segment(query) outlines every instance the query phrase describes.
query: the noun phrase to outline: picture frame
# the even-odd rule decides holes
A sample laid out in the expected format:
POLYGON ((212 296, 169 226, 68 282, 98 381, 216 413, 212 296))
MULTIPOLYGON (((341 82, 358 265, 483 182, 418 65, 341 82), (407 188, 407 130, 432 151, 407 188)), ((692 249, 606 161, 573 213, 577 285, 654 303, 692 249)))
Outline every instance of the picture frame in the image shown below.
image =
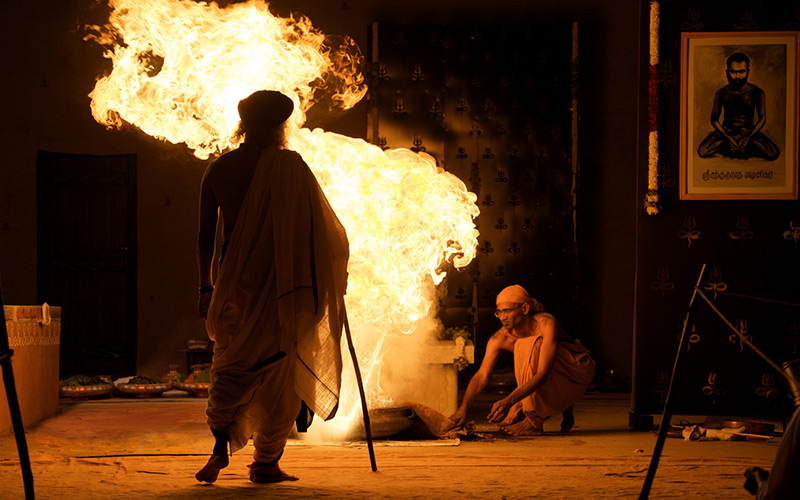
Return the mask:
POLYGON ((798 81, 800 32, 683 32, 681 38, 680 156, 680 200, 717 200, 760 199, 789 200, 798 198, 798 81))

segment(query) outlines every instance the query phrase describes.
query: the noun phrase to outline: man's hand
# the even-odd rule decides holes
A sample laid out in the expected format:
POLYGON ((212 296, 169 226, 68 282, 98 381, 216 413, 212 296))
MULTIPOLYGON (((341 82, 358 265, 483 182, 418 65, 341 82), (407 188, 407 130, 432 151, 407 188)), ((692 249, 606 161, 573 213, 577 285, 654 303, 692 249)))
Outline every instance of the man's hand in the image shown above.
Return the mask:
POLYGON ((494 403, 490 412, 487 418, 492 423, 500 423, 505 419, 514 403, 514 402, 509 396, 494 403))
POLYGON ((209 291, 205 292, 201 292, 198 301, 198 308, 200 315, 203 319, 206 319, 210 303, 212 297, 213 291, 209 291))
POLYGON ((466 410, 460 408, 453 414, 448 418, 454 422, 455 422, 456 426, 460 427, 466 424, 466 410))

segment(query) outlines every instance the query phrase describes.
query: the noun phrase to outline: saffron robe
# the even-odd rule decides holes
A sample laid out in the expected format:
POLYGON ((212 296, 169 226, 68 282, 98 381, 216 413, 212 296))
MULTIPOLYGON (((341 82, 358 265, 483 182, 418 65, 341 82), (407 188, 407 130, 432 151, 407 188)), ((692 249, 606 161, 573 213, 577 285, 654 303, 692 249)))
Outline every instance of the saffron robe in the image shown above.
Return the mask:
POLYGON ((302 399, 315 414, 326 420, 333 417, 337 409, 342 367, 340 345, 343 322, 349 246, 345 230, 329 204, 315 177, 298 153, 268 147, 261 154, 228 244, 224 265, 220 268, 206 323, 209 337, 215 341, 207 413, 209 426, 230 434, 232 451, 240 450, 253 434, 258 456, 259 443, 271 443, 259 461, 268 461, 265 455, 280 455, 302 399))
MULTIPOLYGON (((516 404, 509 413, 509 417, 515 419, 521 409, 530 416, 535 414, 540 422, 549 417, 563 412, 581 398, 592 381, 595 370, 595 362, 591 357, 589 351, 576 339, 575 342, 559 341, 556 353, 556 359, 545 382, 533 393, 516 404)), ((514 344, 514 366, 515 376, 518 386, 525 384, 537 373, 542 342, 541 334, 519 339, 514 344)))

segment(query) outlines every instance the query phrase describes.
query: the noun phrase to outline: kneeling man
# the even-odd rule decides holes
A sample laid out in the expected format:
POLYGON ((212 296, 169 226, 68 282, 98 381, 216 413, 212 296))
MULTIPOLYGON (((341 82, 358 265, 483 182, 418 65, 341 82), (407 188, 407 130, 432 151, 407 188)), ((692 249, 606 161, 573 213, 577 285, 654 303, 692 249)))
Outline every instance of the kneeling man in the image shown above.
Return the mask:
POLYGON ((543 422, 552 415, 562 413, 561 433, 568 432, 574 424, 573 404, 583 396, 594 375, 595 363, 587 349, 577 340, 568 335, 556 318, 545 311, 543 306, 518 284, 503 289, 496 299, 497 309, 494 314, 500 319, 503 326, 488 341, 485 355, 479 369, 470 381, 460 407, 450 418, 459 425, 464 425, 468 407, 485 388, 498 359, 500 349, 513 352, 517 388, 506 397, 494 403, 488 418, 490 422, 497 423, 502 430, 513 435, 541 435, 543 431, 543 422))

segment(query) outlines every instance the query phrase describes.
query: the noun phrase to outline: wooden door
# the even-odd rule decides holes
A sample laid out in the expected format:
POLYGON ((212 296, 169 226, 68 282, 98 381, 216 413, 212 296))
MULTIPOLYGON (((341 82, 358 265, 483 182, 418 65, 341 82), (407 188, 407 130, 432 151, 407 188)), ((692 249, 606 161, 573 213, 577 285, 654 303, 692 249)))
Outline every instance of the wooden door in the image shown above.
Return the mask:
POLYGON ((119 376, 136 372, 136 208, 135 155, 98 156, 54 153, 39 150, 37 180, 38 226, 38 301, 62 307, 60 373, 62 377, 78 374, 119 376))

